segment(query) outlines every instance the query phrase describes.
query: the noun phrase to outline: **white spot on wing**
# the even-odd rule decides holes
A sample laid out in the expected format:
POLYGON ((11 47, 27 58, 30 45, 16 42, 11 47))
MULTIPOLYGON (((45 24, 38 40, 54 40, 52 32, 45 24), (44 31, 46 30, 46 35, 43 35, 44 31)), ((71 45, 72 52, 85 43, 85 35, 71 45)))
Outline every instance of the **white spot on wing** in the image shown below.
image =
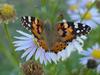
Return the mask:
POLYGON ((84 31, 82 30, 81 30, 82 32, 84 31))
POLYGON ((30 23, 29 25, 28 23, 28 27, 31 27, 30 23))
POLYGON ((87 25, 84 24, 81 26, 85 27, 87 25))
POLYGON ((78 33, 81 31, 79 30, 75 31, 78 33))
POLYGON ((65 18, 64 20, 63 18, 62 22, 66 22, 65 18))
POLYGON ((26 18, 24 15, 23 17, 24 21, 26 18))
POLYGON ((23 22, 26 23, 25 19, 23 22))
POLYGON ((78 28, 78 23, 74 22, 75 29, 76 28, 78 28))
POLYGON ((31 18, 32 17, 28 16, 28 20, 31 24, 31 18))
POLYGON ((86 28, 83 28, 84 31, 86 28))

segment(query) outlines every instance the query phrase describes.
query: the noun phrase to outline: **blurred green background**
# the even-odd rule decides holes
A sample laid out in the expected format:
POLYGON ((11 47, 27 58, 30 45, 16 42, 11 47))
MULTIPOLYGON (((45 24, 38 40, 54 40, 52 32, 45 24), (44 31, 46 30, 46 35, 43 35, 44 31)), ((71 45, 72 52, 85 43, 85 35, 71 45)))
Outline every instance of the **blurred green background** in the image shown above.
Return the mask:
MULTIPOLYGON (((47 0, 47 2, 44 0, 0 0, 0 4, 8 3, 14 5, 14 7, 15 7, 18 19, 13 23, 9 23, 8 28, 11 35, 12 40, 14 41, 14 39, 13 37, 18 35, 16 31, 17 30, 21 30, 25 31, 29 33, 28 31, 24 29, 21 25, 20 18, 20 16, 26 16, 24 15, 34 16, 44 19, 49 19, 52 23, 53 25, 55 21, 55 20, 60 13, 63 13, 66 19, 71 20, 67 14, 66 15, 67 7, 65 1, 61 0, 47 0), (45 9, 49 8, 48 9, 48 10, 45 9)), ((16 52, 11 50, 13 49, 11 49, 9 41, 7 39, 4 28, 3 24, 0 24, 0 75, 21 75, 20 71, 19 64, 22 60, 21 61, 20 57, 22 53, 23 52, 16 52), (17 64, 13 64, 13 60, 15 60, 19 63, 16 65, 17 64)), ((65 61, 61 61, 57 64, 51 63, 53 64, 49 64, 46 66, 44 66, 45 75, 83 75, 79 73, 80 72, 80 68, 84 67, 83 66, 79 64, 79 59, 81 56, 76 52, 75 52, 71 54, 70 58, 66 59, 65 61)), ((88 35, 88 39, 86 40, 84 46, 85 44, 84 49, 85 49, 89 47, 90 47, 97 42, 100 43, 100 26, 99 26, 88 35)), ((96 75, 96 72, 90 71, 88 75, 96 75)), ((82 74, 84 75, 86 74, 82 74)))

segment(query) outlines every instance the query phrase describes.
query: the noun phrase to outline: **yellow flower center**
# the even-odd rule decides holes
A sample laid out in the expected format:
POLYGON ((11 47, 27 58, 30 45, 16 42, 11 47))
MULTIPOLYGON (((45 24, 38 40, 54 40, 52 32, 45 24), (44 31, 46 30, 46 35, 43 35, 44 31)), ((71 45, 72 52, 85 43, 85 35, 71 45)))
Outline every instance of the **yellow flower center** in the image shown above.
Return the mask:
POLYGON ((93 51, 91 55, 95 58, 98 59, 100 59, 100 50, 96 50, 98 49, 94 50, 93 51))
POLYGON ((88 20, 92 19, 92 15, 89 11, 88 13, 83 14, 83 18, 87 20, 88 20))
POLYGON ((6 4, 4 4, 1 9, 1 14, 6 16, 10 16, 15 14, 15 11, 12 5, 6 4))
POLYGON ((70 9, 74 11, 78 9, 78 6, 77 5, 73 5, 69 7, 70 9))
POLYGON ((2 4, 0 7, 0 21, 8 23, 8 21, 14 21, 15 18, 16 20, 16 12, 13 6, 9 4, 2 4))

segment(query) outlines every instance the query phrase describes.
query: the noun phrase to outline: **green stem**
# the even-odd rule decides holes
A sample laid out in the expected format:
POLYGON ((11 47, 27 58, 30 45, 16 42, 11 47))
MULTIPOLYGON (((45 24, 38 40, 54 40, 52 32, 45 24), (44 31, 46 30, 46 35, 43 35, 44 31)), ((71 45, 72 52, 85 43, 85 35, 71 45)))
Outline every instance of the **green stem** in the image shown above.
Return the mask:
POLYGON ((4 28, 7 38, 7 40, 8 38, 10 43, 11 41, 10 35, 8 31, 7 25, 8 24, 4 23, 4 28))
POLYGON ((85 17, 94 5, 96 4, 97 0, 96 1, 92 3, 88 9, 82 17, 81 20, 81 23, 85 17))
POLYGON ((12 45, 12 40, 9 32, 8 29, 7 25, 9 24, 4 23, 4 28, 6 36, 10 44, 10 48, 13 49, 11 51, 7 50, 5 51, 6 53, 5 54, 10 58, 8 59, 12 59, 12 61, 17 67, 18 63, 17 56, 16 56, 13 44, 12 45))
POLYGON ((13 57, 10 52, 11 51, 7 49, 3 46, 5 45, 0 44, 0 48, 1 48, 0 52, 3 53, 12 64, 14 67, 17 67, 17 65, 16 61, 13 57))

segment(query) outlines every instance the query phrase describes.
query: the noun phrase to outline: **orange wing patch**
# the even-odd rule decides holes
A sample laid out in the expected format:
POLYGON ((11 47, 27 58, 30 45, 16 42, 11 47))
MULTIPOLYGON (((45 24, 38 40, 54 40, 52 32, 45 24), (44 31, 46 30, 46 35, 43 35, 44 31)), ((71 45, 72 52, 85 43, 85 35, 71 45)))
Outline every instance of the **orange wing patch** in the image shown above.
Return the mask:
POLYGON ((63 42, 55 42, 51 48, 49 49, 47 44, 46 44, 45 40, 38 40, 39 45, 46 51, 50 51, 49 50, 53 52, 57 53, 65 48, 66 48, 66 44, 63 42))
POLYGON ((39 41, 38 39, 39 46, 40 46, 46 51, 48 51, 48 47, 45 40, 40 39, 39 41))
POLYGON ((57 26, 57 30, 59 35, 62 37, 63 41, 67 42, 65 41, 70 41, 76 36, 72 33, 74 32, 71 26, 67 26, 69 25, 66 23, 59 23, 57 26))
POLYGON ((66 44, 63 42, 55 42, 52 48, 51 47, 51 51, 55 52, 56 53, 57 53, 62 50, 66 48, 66 44))
POLYGON ((32 32, 39 40, 41 38, 41 34, 43 30, 43 24, 40 20, 36 19, 35 20, 34 22, 33 20, 32 27, 32 32))
POLYGON ((69 41, 73 40, 73 39, 75 35, 73 34, 73 30, 71 26, 70 27, 66 29, 66 33, 67 31, 66 36, 63 37, 64 42, 65 41, 69 41))

